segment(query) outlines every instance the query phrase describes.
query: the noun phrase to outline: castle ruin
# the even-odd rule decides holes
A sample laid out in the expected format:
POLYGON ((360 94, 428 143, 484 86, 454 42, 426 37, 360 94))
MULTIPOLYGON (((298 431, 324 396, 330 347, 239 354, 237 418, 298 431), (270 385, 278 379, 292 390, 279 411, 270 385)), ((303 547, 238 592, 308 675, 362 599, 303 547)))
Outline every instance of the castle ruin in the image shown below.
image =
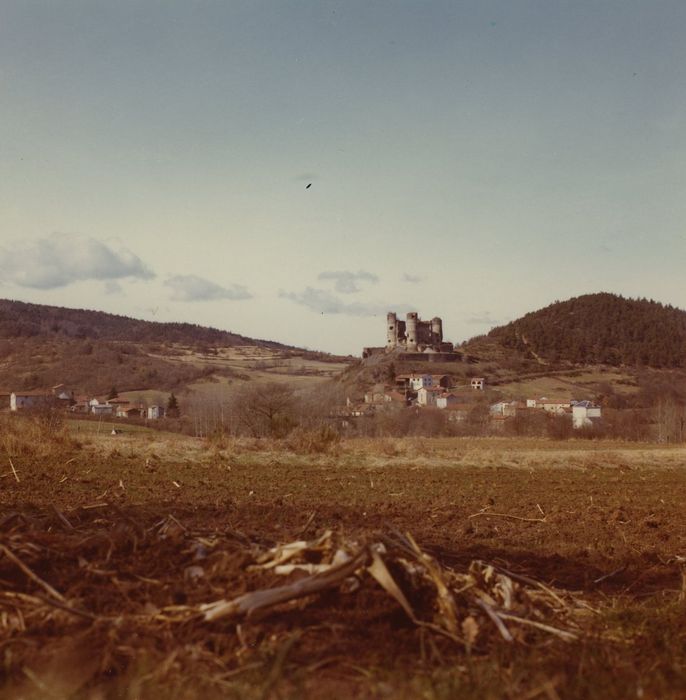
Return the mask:
POLYGON ((452 343, 444 342, 443 335, 442 319, 436 316, 429 321, 422 321, 417 312, 408 312, 405 320, 399 320, 395 312, 388 312, 386 322, 386 345, 382 348, 364 348, 362 357, 368 357, 379 352, 392 353, 397 353, 401 360, 407 353, 420 360, 424 356, 433 356, 425 359, 440 360, 451 361, 457 358, 447 356, 454 354, 454 347, 452 343))

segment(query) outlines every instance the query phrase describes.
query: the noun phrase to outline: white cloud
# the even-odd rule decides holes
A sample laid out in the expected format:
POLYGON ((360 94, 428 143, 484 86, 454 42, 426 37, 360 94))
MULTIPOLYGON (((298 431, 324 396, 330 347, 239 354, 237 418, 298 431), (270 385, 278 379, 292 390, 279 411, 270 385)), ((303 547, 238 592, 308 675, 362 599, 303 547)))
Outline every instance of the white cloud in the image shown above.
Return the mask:
POLYGON ((54 233, 47 237, 25 244, 19 244, 10 248, 0 247, 0 272, 4 279, 19 286, 38 289, 52 289, 66 286, 78 281, 95 280, 109 281, 127 278, 152 279, 155 275, 140 258, 125 248, 116 249, 89 236, 64 233, 54 233))
POLYGON ((422 282, 424 278, 420 276, 409 274, 411 273, 404 273, 402 279, 405 282, 415 284, 422 282))
POLYGON ((318 279, 323 280, 330 280, 334 281, 334 288, 337 292, 346 294, 355 293, 361 291, 359 283, 364 282, 372 284, 378 283, 379 279, 377 275, 366 271, 361 270, 357 272, 345 271, 325 271, 319 274, 318 279))
POLYGON ((475 313, 465 318, 465 322, 472 325, 483 325, 493 327, 504 325, 508 321, 493 318, 489 311, 484 311, 479 313, 475 313))
POLYGON ((185 302, 215 300, 246 300, 253 296, 244 285, 233 284, 228 287, 224 287, 204 278, 194 275, 176 275, 166 280, 164 284, 172 290, 171 300, 185 302))
POLYGON ((115 281, 106 281, 104 288, 105 294, 110 295, 117 295, 122 293, 123 289, 119 282, 115 281))
POLYGON ((366 316, 385 315, 392 306, 375 303, 352 302, 348 303, 326 290, 308 287, 302 292, 280 292, 279 296, 294 302, 319 313, 348 315, 362 317, 366 316))

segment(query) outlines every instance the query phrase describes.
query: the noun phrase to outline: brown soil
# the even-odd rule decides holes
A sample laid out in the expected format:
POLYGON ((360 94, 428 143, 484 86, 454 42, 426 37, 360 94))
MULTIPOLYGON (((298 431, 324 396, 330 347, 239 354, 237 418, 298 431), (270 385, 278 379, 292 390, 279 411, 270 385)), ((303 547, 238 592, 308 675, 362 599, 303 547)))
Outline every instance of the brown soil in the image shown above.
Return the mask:
MULTIPOLYGON (((0 659, 8 697, 72 697, 382 697, 610 697, 686 697, 682 578, 675 556, 686 553, 686 470, 680 467, 681 452, 646 459, 644 453, 589 449, 568 459, 570 466, 546 467, 544 457, 526 467, 498 467, 498 451, 465 465, 464 446, 455 440, 416 460, 409 450, 344 446, 337 455, 300 456, 278 451, 253 451, 234 445, 227 451, 208 452, 196 443, 117 443, 104 439, 78 452, 15 463, 19 481, 8 471, 0 482, 0 543, 15 556, 0 557, 0 659), (248 570, 258 548, 316 536, 328 529, 360 543, 398 531, 407 532, 443 565, 461 572, 474 560, 486 560, 583 598, 591 608, 582 641, 570 643, 543 635, 518 643, 495 642, 468 654, 462 645, 417 628, 383 589, 368 580, 355 592, 330 591, 283 605, 248 621, 169 621, 170 611, 281 584, 272 575, 248 570), (61 604, 40 582, 53 587, 65 600, 61 604), (197 541, 209 543, 200 554, 197 541)), ((500 460, 512 465, 517 446, 513 440, 500 460)))

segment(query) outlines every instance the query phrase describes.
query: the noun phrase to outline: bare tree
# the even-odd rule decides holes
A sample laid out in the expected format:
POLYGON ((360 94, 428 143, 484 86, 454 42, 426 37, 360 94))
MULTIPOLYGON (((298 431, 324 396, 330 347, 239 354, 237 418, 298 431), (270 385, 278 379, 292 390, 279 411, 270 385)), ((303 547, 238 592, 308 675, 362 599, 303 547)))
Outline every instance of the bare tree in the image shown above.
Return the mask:
POLYGON ((232 403, 233 411, 242 427, 253 437, 283 437, 295 426, 296 400, 293 390, 286 384, 270 382, 271 383, 247 384, 235 392, 232 403))

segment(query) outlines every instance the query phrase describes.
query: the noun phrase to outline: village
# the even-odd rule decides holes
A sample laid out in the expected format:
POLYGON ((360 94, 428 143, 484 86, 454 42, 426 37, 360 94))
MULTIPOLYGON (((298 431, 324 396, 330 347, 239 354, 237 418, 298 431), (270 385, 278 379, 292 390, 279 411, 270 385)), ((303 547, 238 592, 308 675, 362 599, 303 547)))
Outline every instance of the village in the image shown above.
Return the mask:
MULTIPOLYGON (((520 398, 507 400, 488 390, 487 377, 471 377, 468 384, 455 384, 450 375, 416 372, 395 374, 393 370, 387 383, 377 383, 364 393, 364 401, 347 400, 345 415, 356 418, 370 417, 380 412, 401 409, 435 409, 446 412, 447 420, 458 423, 466 421, 472 412, 487 407, 487 414, 492 427, 496 430, 503 428, 508 420, 528 415, 542 414, 551 416, 568 417, 574 429, 588 429, 598 425, 602 417, 602 408, 586 398, 572 399, 553 397, 520 398), (488 400, 498 398, 497 402, 488 400)), ((442 318, 436 317, 424 322, 415 311, 407 313, 405 321, 398 320, 396 312, 388 312, 386 320, 386 344, 382 347, 365 347, 362 353, 363 361, 375 357, 386 356, 403 363, 461 362, 463 358, 451 342, 444 342, 442 318)))
POLYGON ((356 403, 348 399, 346 412, 348 416, 360 418, 373 416, 379 412, 403 409, 435 409, 446 412, 447 420, 460 423, 467 420, 471 412, 481 406, 487 406, 491 425, 496 428, 503 427, 506 421, 524 415, 541 414, 568 417, 574 429, 591 428, 602 419, 602 409, 586 398, 579 400, 542 397, 517 400, 501 400, 492 403, 488 402, 486 377, 472 377, 469 384, 451 385, 449 375, 410 373, 395 375, 395 385, 378 383, 365 393, 363 402, 356 403))
MULTIPOLYGON (((134 402, 124 399, 119 399, 115 388, 107 396, 91 397, 87 395, 78 395, 63 384, 59 384, 45 390, 17 391, 0 392, 0 410, 15 412, 33 412, 47 409, 62 410, 71 414, 89 415, 127 419, 160 420, 168 414, 169 406, 158 404, 147 404, 143 402, 134 402)), ((176 399, 172 403, 172 411, 176 410, 176 399)))

